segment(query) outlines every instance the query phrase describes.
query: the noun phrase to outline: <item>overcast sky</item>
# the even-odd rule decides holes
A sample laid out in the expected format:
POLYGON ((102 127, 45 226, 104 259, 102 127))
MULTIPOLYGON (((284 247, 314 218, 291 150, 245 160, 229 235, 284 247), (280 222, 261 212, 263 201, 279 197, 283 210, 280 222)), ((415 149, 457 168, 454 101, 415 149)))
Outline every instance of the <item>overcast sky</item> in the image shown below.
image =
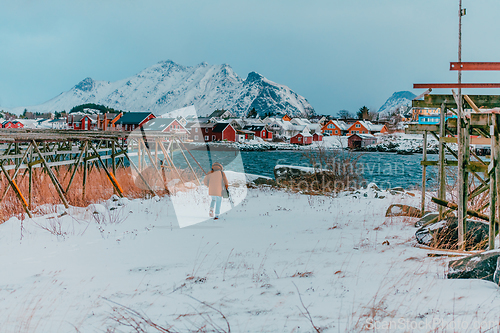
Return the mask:
MULTIPOLYGON (((412 89, 412 84, 418 82, 456 82, 456 72, 449 72, 449 61, 457 61, 458 29, 458 0, 343 0, 311 1, 297 0, 255 0, 249 1, 227 0, 196 1, 136 0, 29 0, 0 0, 0 107, 28 106, 42 103, 69 89, 86 77, 101 80, 113 81, 131 76, 159 61, 170 59, 180 64, 190 66, 206 61, 210 64, 229 63, 240 77, 245 78, 249 72, 256 71, 273 81, 286 85, 307 99, 319 114, 334 114, 342 108, 354 112, 364 105, 377 110, 394 91, 409 90, 417 94, 421 92, 412 89)), ((463 19, 463 61, 500 61, 499 24, 500 0, 463 0, 468 13, 463 19)), ((500 82, 499 73, 472 74, 464 73, 464 82, 500 82)), ((449 93, 445 90, 436 93, 449 93)))

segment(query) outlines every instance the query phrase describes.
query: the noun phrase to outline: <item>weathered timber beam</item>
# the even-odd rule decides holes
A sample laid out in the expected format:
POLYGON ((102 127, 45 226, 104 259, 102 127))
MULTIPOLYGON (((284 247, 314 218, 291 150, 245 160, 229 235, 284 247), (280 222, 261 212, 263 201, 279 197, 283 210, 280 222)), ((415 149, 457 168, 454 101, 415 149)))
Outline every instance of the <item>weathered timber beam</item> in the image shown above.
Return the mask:
POLYGON ((405 130, 406 135, 407 134, 422 134, 427 131, 428 132, 435 132, 439 131, 439 125, 435 125, 417 124, 408 124, 408 126, 405 130))
MULTIPOLYGON (((444 200, 443 200, 433 197, 431 200, 435 203, 442 206, 449 208, 453 210, 457 210, 458 209, 458 205, 454 203, 444 200)), ((467 215, 479 218, 480 219, 487 221, 489 221, 490 217, 486 215, 476 211, 470 210, 472 209, 467 209, 467 215)))
POLYGON ((153 196, 157 196, 156 192, 153 190, 144 177, 133 161, 132 161, 128 155, 128 153, 124 152, 124 155, 127 159, 132 167, 138 174, 142 181, 146 186, 153 196))
POLYGON ((120 197, 123 197, 123 191, 121 187, 113 174, 109 172, 109 171, 106 167, 102 159, 97 151, 97 150, 91 142, 90 144, 95 153, 97 154, 98 158, 98 159, 106 173, 108 178, 117 192, 120 197))
POLYGON ((65 191, 63 192, 67 193, 69 193, 68 192, 76 174, 78 167, 81 163, 83 159, 83 157, 87 147, 87 143, 86 140, 81 148, 81 150, 79 156, 78 155, 75 165, 74 163, 74 168, 67 186, 65 191))
POLYGON ((51 179, 55 187, 57 192, 63 203, 65 207, 65 208, 69 208, 69 205, 64 195, 63 190, 61 185, 53 173, 50 167, 47 163, 45 159, 41 154, 41 152, 38 147, 35 141, 33 141, 33 146, 42 161, 44 166, 47 173, 51 179))
MULTIPOLYGON (((424 96, 424 100, 412 100, 412 107, 431 108, 440 108, 443 103, 448 104, 452 104, 453 107, 457 107, 456 106, 454 99, 452 95, 438 94, 431 94, 424 96)), ((488 109, 500 107, 500 95, 467 95, 473 101, 475 105, 488 109)), ((463 108, 468 109, 472 109, 472 107, 465 101, 463 108)))
MULTIPOLYGON (((20 169, 20 165, 23 163, 27 156, 30 151, 31 145, 30 145, 23 156, 16 166, 13 177, 12 178, 14 182, 17 176, 18 172, 20 169)), ((2 202, 11 186, 10 181, 4 190, 3 193, 0 198, 0 202, 2 202)))
POLYGON ((29 217, 32 218, 32 215, 28 207, 28 204, 14 180, 12 180, 10 176, 1 163, 0 164, 0 168, 1 168, 9 183, 13 189, 17 197, 18 198, 29 217))

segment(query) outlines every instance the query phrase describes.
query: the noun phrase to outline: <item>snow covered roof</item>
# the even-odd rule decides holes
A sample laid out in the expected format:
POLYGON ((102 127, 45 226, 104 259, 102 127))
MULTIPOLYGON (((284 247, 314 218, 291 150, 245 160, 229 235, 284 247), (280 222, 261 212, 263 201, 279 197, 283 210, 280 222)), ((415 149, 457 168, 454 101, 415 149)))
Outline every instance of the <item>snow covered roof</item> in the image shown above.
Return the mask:
POLYGON ((143 127, 144 130, 153 131, 162 131, 166 129, 173 122, 177 120, 174 118, 156 118, 147 122, 143 127))
POLYGON ((371 129, 369 130, 379 132, 383 129, 384 125, 377 124, 372 124, 371 127, 371 129))
POLYGON ((357 136, 362 138, 365 139, 376 139, 376 137, 374 135, 370 134, 361 134, 358 133, 354 134, 350 136, 349 137, 349 138, 353 136, 357 136))
POLYGON ((292 124, 299 125, 308 125, 312 123, 307 119, 303 118, 302 118, 294 118, 290 121, 292 124))
POLYGON ((306 126, 310 129, 309 130, 316 132, 321 132, 321 130, 323 126, 320 124, 316 123, 312 123, 306 126))
POLYGON ((345 122, 341 120, 332 120, 332 121, 335 125, 337 127, 341 129, 342 130, 347 130, 349 127, 349 125, 345 122))

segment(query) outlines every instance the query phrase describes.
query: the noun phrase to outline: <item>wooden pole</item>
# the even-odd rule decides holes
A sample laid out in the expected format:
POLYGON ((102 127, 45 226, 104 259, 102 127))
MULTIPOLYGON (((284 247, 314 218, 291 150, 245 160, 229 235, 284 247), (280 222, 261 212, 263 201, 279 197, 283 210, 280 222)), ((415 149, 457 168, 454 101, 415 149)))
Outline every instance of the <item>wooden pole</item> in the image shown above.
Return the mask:
MULTIPOLYGON (((441 200, 437 198, 432 198, 431 200, 435 203, 442 206, 447 207, 453 210, 458 210, 458 205, 454 203, 445 200, 441 200)), ((471 216, 476 217, 483 220, 488 221, 490 220, 490 216, 481 213, 473 210, 467 209, 467 214, 471 216)))
MULTIPOLYGON (((441 106, 440 119, 439 136, 438 141, 439 139, 439 164, 438 175, 439 181, 438 198, 442 200, 446 200, 446 183, 445 160, 445 144, 440 138, 445 138, 445 125, 446 105, 444 102, 441 106)), ((439 206, 439 219, 442 220, 444 216, 443 215, 444 208, 441 206, 439 206)))
MULTIPOLYGON (((492 114, 493 131, 490 133, 492 141, 492 148, 490 167, 492 167, 492 170, 490 170, 490 186, 492 186, 493 190, 490 190, 490 212, 492 209, 494 213, 500 212, 499 202, 498 199, 500 196, 500 170, 499 166, 500 160, 500 114, 492 114)), ((490 231, 493 236, 495 229, 495 224, 490 223, 490 231), (491 231, 492 227, 494 231, 491 231)), ((491 240, 490 241, 494 248, 494 237, 490 236, 491 240)))
POLYGON ((66 189, 65 192, 65 193, 69 193, 68 192, 76 174, 79 164, 82 162, 85 150, 86 150, 87 142, 86 140, 83 144, 82 148, 81 146, 81 151, 74 165, 74 168, 71 176, 66 189))
MULTIPOLYGON (((184 185, 185 183, 180 173, 174 164, 169 155, 167 149, 166 151, 163 145, 161 145, 160 148, 161 148, 163 152, 165 157, 166 157, 167 161, 176 172, 178 174, 179 178, 184 185)), ((173 149, 173 144, 172 147, 173 149)))
MULTIPOLYGON (((462 122, 465 121, 462 106, 462 92, 460 87, 458 93, 457 109, 458 113, 457 125, 458 143, 458 184, 459 188, 458 199, 458 249, 465 250, 464 233, 466 229, 465 222, 466 222, 467 204, 467 187, 466 164, 469 161, 465 161, 466 153, 465 147, 466 143, 464 127, 462 122)), ((459 14, 458 51, 458 62, 461 63, 462 39, 462 34, 461 30, 462 24, 462 0, 459 0, 459 14)), ((458 70, 458 84, 462 84, 462 74, 461 70, 458 70)))
MULTIPOLYGON (((421 167, 423 167, 422 172, 422 182, 421 203, 421 215, 424 216, 425 212, 425 205, 426 185, 426 164, 425 164, 421 167)), ((427 131, 424 131, 423 138, 423 161, 427 161, 427 131)))
MULTIPOLYGON (((143 156, 145 151, 149 159, 157 174, 159 178, 162 182, 163 184, 163 179, 162 175, 155 162, 154 158, 153 158, 149 149, 146 145, 144 141, 141 140, 142 144, 144 145, 143 148, 143 156)), ((144 161, 143 165, 145 166, 146 165, 145 160, 144 161)))
POLYGON ((116 174, 116 159, 115 161, 116 148, 115 141, 112 141, 112 166, 113 174, 117 175, 116 174))
POLYGON ((86 192, 86 187, 88 168, 88 163, 87 159, 88 155, 88 143, 86 140, 85 145, 84 152, 83 169, 82 188, 82 198, 83 202, 85 200, 86 192))
MULTIPOLYGON (((33 191, 32 192, 33 182, 33 166, 32 166, 28 163, 29 178, 28 181, 28 209, 30 210, 32 209, 33 201, 33 195, 32 197, 33 191)), ((30 155, 29 159, 31 162, 32 158, 32 150, 30 147, 30 155)))
MULTIPOLYGON (((23 156, 21 159, 17 158, 15 158, 16 167, 13 174, 12 179, 15 181, 16 178, 20 169, 21 165, 24 161, 28 155, 30 151, 30 145, 27 149, 23 155, 23 156)), ((7 193, 10 188, 10 183, 8 183, 3 192, 0 198, 0 202, 2 202, 4 199, 7 193)), ((20 148, 17 146, 16 150, 18 150, 20 148)))
POLYGON ((61 185, 57 179, 48 165, 46 161, 38 147, 35 141, 33 141, 32 144, 34 147, 40 158, 41 159, 46 171, 51 179, 55 188, 65 207, 65 208, 69 208, 69 205, 64 195, 61 185))
POLYGON ((29 217, 32 218, 32 215, 28 207, 28 203, 26 201, 15 181, 11 179, 7 171, 4 167, 0 162, 0 167, 2 170, 8 181, 22 205, 29 217))
POLYGON ((124 158, 126 158, 129 162, 132 167, 138 174, 138 175, 146 186, 153 196, 154 196, 158 195, 156 193, 150 186, 138 168, 135 164, 130 158, 127 152, 123 151, 124 158))
POLYGON ((207 174, 203 168, 192 154, 188 148, 186 148, 183 142, 179 140, 179 141, 184 149, 186 150, 196 163, 198 166, 202 171, 205 175, 207 174))
POLYGON ((139 172, 142 172, 142 158, 141 143, 140 139, 137 139, 137 164, 139 168, 139 172))
POLYGON ((98 151, 91 142, 90 144, 92 148, 96 154, 98 159, 106 173, 108 177, 108 178, 114 187, 116 191, 120 197, 123 197, 123 191, 121 187, 112 173, 111 175, 108 169, 107 169, 98 151))
POLYGON ((463 117, 463 111, 461 108, 461 96, 459 90, 458 103, 457 134, 458 134, 458 213, 458 248, 462 250, 464 249, 464 242, 465 220, 467 208, 466 207, 467 203, 466 198, 467 186, 466 182, 465 169, 466 162, 465 157, 465 123, 463 117))
MULTIPOLYGON (((181 141, 177 139, 177 141, 178 147, 184 158, 187 164, 193 175, 199 184, 200 185, 201 185, 201 181, 200 181, 191 165, 183 151, 183 150, 179 142, 181 141)), ((424 168, 425 170, 425 165, 424 168)))

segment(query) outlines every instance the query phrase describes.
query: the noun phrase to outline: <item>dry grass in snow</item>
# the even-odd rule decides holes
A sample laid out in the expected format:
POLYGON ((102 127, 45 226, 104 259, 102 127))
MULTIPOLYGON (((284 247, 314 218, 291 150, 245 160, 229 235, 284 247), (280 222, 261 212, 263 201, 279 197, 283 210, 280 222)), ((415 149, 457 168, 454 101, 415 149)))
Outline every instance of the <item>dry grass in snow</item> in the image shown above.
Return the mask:
MULTIPOLYGON (((0 325, 5 332, 336 332, 358 332, 377 327, 376 332, 485 332, 486 328, 474 329, 476 322, 489 321, 498 323, 500 299, 497 286, 487 281, 445 279, 448 257, 428 258, 426 251, 415 247, 413 218, 384 218, 385 209, 392 203, 418 204, 419 197, 386 194, 384 199, 373 198, 370 194, 342 195, 337 197, 311 196, 263 188, 248 190, 247 197, 239 205, 223 214, 220 220, 210 220, 184 228, 178 228, 174 209, 168 197, 147 199, 113 199, 83 207, 72 207, 65 216, 61 206, 43 206, 44 213, 22 222, 15 216, 0 226, 0 325), (408 326, 389 331, 382 326, 402 321, 408 326), (437 324, 430 329, 424 325, 430 321, 437 324), (470 327, 455 329, 457 322, 470 327)), ((204 188, 192 191, 199 205, 199 210, 192 213, 208 217, 209 198, 204 188)), ((222 208, 229 210, 229 203, 224 200, 222 208)))

